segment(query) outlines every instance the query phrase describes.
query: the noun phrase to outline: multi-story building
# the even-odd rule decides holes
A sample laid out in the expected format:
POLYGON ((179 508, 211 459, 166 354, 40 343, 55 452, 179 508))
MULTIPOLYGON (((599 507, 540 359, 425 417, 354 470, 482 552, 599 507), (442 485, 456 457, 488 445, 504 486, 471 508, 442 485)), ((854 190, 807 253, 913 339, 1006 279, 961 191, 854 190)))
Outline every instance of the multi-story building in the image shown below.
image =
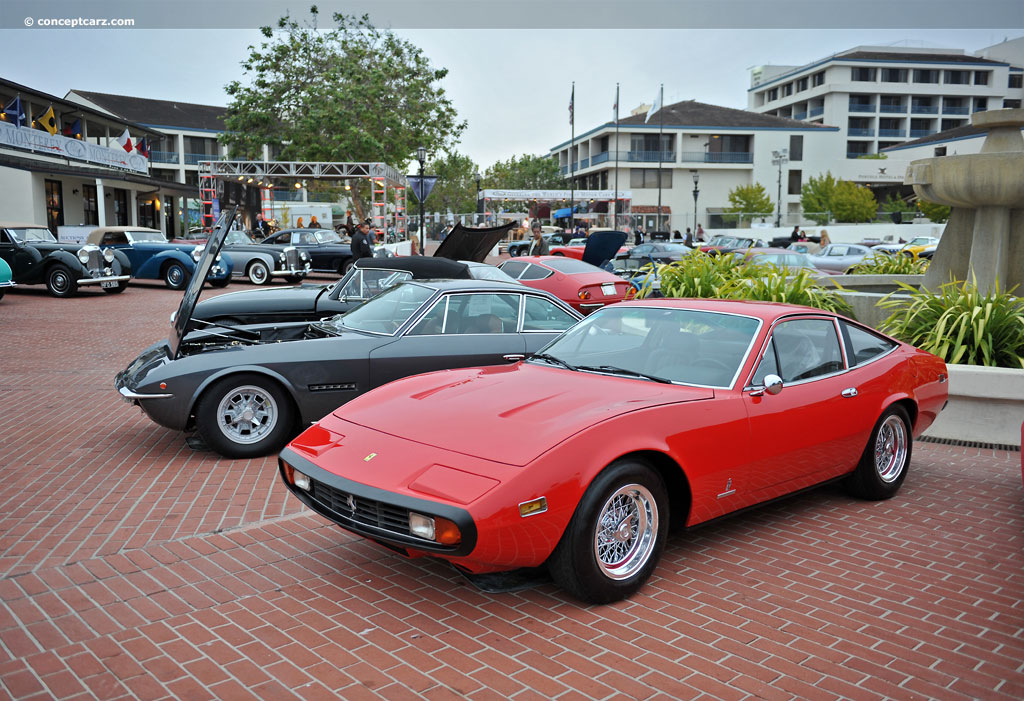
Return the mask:
MULTIPOLYGON (((807 177, 822 174, 843 158, 843 141, 835 127, 690 101, 667 105, 648 120, 643 112, 621 119, 618 125, 607 122, 550 149, 565 175, 580 189, 632 191, 633 223, 650 229, 684 230, 698 223, 709 229, 724 225, 720 214, 729 206, 728 193, 738 186, 759 183, 765 187, 777 212, 780 195, 782 225, 800 222, 800 192, 807 177), (786 151, 787 162, 773 162, 774 154, 786 151), (662 211, 660 226, 658 220, 659 176, 662 211)), ((766 223, 775 223, 770 212, 766 223)))
POLYGON ((765 65, 752 69, 747 108, 756 113, 839 127, 843 136, 847 158, 856 158, 936 133, 967 125, 972 112, 1019 106, 1024 93, 1022 82, 1024 59, 1024 41, 1017 39, 971 54, 959 50, 861 46, 800 66, 765 65))

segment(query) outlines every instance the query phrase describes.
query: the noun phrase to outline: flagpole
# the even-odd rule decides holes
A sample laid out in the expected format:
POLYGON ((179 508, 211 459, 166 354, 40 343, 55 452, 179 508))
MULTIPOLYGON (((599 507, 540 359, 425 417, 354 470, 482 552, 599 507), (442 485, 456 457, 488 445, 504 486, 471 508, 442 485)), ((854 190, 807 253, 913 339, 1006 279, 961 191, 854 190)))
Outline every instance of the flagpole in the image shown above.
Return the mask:
POLYGON ((658 205, 657 214, 658 230, 661 231, 662 217, 662 174, 663 152, 663 130, 664 112, 663 89, 663 84, 661 84, 659 98, 659 137, 658 148, 659 158, 658 179, 659 183, 658 188, 658 205))
POLYGON ((614 210, 613 229, 618 229, 619 205, 619 82, 616 86, 615 113, 615 125, 616 129, 615 134, 615 187, 614 210))
POLYGON ((574 82, 573 80, 571 93, 570 108, 571 140, 569 153, 570 167, 570 186, 571 190, 570 209, 570 224, 569 228, 570 236, 574 229, 574 181, 575 161, 573 160, 574 138, 574 82))

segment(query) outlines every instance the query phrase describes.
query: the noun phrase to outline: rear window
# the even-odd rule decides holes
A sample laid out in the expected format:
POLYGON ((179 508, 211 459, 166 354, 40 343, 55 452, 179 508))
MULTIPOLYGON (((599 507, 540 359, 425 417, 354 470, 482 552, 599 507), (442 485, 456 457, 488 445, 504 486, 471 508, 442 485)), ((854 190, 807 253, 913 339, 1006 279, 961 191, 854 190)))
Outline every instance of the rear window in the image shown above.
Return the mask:
POLYGON ((600 268, 573 258, 563 258, 559 259, 544 260, 545 265, 556 271, 566 274, 582 274, 587 273, 602 272, 600 268))

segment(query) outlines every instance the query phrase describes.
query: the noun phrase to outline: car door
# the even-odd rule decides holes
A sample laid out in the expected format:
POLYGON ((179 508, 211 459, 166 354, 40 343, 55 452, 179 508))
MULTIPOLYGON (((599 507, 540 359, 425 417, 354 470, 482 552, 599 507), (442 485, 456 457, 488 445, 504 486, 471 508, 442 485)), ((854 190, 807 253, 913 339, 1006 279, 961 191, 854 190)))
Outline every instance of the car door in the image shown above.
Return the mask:
POLYGON ((0 257, 11 267, 13 276, 12 279, 16 281, 24 279, 26 272, 27 259, 23 261, 17 255, 18 247, 10 235, 6 230, 0 229, 0 257))
POLYGON ((848 391, 857 383, 847 371, 835 320, 829 316, 782 319, 773 329, 745 393, 753 454, 746 481, 752 488, 748 503, 755 503, 791 492, 840 474, 848 469, 851 458, 856 462, 863 447, 854 445, 853 437, 858 435, 864 420, 856 396, 848 391), (767 374, 779 375, 783 380, 783 390, 774 396, 761 391, 767 374))
POLYGON ((430 309, 396 341, 371 352, 370 379, 372 386, 378 386, 402 377, 437 370, 485 365, 507 364, 523 358, 527 352, 524 334, 517 332, 523 294, 513 293, 478 292, 453 292, 441 296, 430 309))

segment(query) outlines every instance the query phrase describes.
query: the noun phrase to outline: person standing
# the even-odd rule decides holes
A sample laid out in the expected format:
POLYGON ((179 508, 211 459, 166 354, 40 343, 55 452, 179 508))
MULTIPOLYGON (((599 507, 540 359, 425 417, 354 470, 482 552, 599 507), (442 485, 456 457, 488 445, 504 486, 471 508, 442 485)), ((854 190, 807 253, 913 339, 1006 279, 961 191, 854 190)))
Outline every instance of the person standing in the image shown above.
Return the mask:
POLYGON ((823 248, 827 246, 831 243, 830 238, 828 234, 826 229, 821 229, 820 234, 820 238, 819 245, 823 248))
POLYGON ((369 237, 370 221, 371 220, 367 219, 360 223, 356 231, 352 236, 351 243, 352 257, 357 260, 361 258, 373 257, 373 252, 369 237))
POLYGON ((796 242, 800 240, 800 231, 799 226, 794 226, 793 232, 792 230, 791 235, 791 242, 796 242))
POLYGON ((642 244, 644 240, 644 233, 641 225, 636 227, 634 238, 634 245, 638 246, 642 244))
POLYGON ((534 256, 549 255, 549 244, 542 236, 542 229, 539 221, 534 220, 531 228, 533 237, 527 251, 526 255, 534 256))
POLYGON ((695 241, 703 241, 705 238, 705 233, 703 229, 701 224, 698 224, 696 229, 695 236, 695 241))
POLYGON ((304 219, 303 217, 299 217, 297 220, 296 224, 296 228, 306 228, 305 226, 304 219))
POLYGON ((690 227, 687 227, 684 239, 684 245, 691 248, 693 247, 694 238, 693 233, 690 227))
POLYGON ((316 216, 317 215, 312 215, 309 223, 307 228, 316 229, 321 228, 316 216))

